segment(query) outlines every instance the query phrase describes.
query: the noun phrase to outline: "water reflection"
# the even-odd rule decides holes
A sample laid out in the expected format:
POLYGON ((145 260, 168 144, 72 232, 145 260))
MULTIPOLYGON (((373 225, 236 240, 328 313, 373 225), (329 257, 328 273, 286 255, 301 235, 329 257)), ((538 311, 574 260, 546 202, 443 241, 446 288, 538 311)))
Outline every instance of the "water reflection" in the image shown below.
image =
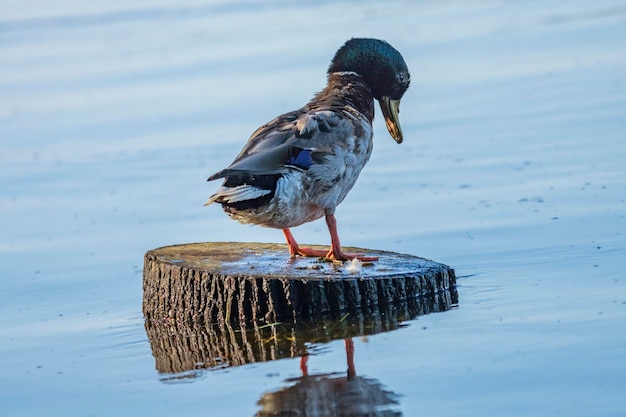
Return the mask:
POLYGON ((446 311, 458 303, 458 293, 453 289, 386 308, 376 308, 371 310, 346 313, 342 316, 326 316, 314 320, 274 323, 262 325, 252 323, 247 327, 235 328, 224 323, 194 324, 175 322, 161 322, 146 320, 145 326, 158 372, 164 374, 162 380, 168 382, 193 378, 203 371, 208 370, 306 355, 308 345, 312 343, 327 343, 331 341, 386 332, 401 328, 404 322, 428 313, 446 311))
POLYGON ((397 417, 403 415, 395 409, 399 404, 398 395, 385 389, 382 383, 373 378, 357 375, 355 363, 353 337, 364 336, 400 329, 406 321, 429 313, 446 311, 458 304, 458 293, 454 287, 449 291, 443 291, 393 306, 372 308, 371 310, 346 313, 342 316, 327 316, 312 320, 303 320, 262 325, 253 323, 241 328, 234 328, 226 322, 201 325, 173 321, 165 322, 146 320, 145 326, 158 372, 162 374, 161 382, 170 383, 190 382, 208 370, 287 358, 300 357, 301 377, 285 379, 283 388, 262 395, 258 401, 259 409, 257 417, 282 416, 320 417, 329 415, 346 416, 397 417), (341 338, 345 341, 347 371, 311 374, 307 371, 311 344, 327 343, 341 338))
POLYGON ((344 416, 399 417, 403 414, 392 407, 399 405, 398 395, 383 388, 383 384, 375 379, 357 376, 354 358, 354 344, 352 338, 346 338, 345 343, 346 347, 347 369, 346 374, 332 373, 308 374, 308 355, 302 356, 301 363, 302 377, 286 379, 287 386, 279 390, 263 395, 257 403, 262 408, 257 412, 257 417, 281 416, 301 416, 305 417, 344 416))

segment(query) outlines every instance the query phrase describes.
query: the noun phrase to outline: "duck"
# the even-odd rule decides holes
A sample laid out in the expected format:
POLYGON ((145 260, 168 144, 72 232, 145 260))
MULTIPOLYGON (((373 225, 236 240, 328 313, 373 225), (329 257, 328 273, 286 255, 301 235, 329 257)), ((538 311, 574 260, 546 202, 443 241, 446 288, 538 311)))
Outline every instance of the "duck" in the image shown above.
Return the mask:
POLYGON ((291 256, 317 257, 333 261, 376 261, 378 257, 343 252, 338 232, 335 210, 355 184, 361 171, 370 158, 373 146, 374 101, 378 100, 389 135, 399 144, 404 140, 399 120, 400 100, 410 85, 410 73, 402 55, 386 41, 370 38, 351 38, 337 50, 328 68, 326 86, 301 108, 278 116, 254 131, 241 151, 230 165, 209 177, 208 181, 223 179, 222 185, 209 198, 205 205, 220 204, 229 217, 244 224, 253 224, 282 230, 291 256), (328 251, 299 246, 290 229, 323 217, 328 228, 331 242, 328 251))

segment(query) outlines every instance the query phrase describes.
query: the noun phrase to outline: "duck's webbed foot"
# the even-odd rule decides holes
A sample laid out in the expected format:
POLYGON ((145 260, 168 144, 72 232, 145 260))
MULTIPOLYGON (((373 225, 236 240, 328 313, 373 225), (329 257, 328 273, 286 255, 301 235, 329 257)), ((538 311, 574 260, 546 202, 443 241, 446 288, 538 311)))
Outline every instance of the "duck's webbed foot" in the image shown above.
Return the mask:
POLYGON ((322 250, 318 250, 304 247, 300 247, 293 236, 288 228, 284 228, 283 232, 286 238, 290 254, 293 257, 299 256, 312 257, 326 257, 328 251, 322 250))
POLYGON ((368 262, 378 261, 378 257, 361 255, 360 254, 344 253, 341 248, 336 226, 336 220, 333 214, 326 214, 326 220, 331 237, 331 247, 328 251, 309 248, 299 246, 295 239, 288 228, 283 229, 283 232, 286 238, 290 253, 292 257, 300 256, 311 257, 322 257, 331 261, 348 261, 356 258, 361 261, 368 262))
POLYGON ((378 257, 360 255, 358 254, 347 254, 342 251, 337 229, 337 224, 335 216, 332 214, 326 214, 325 218, 331 237, 331 250, 326 254, 326 258, 331 260, 344 261, 355 259, 355 258, 365 262, 370 262, 377 261, 378 257))

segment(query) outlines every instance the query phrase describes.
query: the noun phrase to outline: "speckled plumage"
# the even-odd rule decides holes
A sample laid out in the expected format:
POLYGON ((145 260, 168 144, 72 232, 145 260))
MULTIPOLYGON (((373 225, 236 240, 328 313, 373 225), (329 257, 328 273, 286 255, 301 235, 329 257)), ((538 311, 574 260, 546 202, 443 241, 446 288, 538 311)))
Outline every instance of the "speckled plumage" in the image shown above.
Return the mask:
POLYGON ((399 99, 409 85, 409 74, 401 55, 386 42, 370 39, 351 39, 337 52, 328 71, 328 82, 326 88, 316 95, 301 109, 279 116, 254 132, 243 149, 230 166, 211 176, 208 181, 224 178, 224 183, 209 199, 207 204, 219 202, 230 217, 241 222, 283 229, 292 255, 320 256, 318 252, 298 247, 288 229, 325 216, 331 233, 332 247, 326 256, 333 259, 347 259, 351 257, 341 252, 334 219, 335 208, 341 203, 355 183, 362 169, 369 159, 372 149, 372 121, 374 117, 374 99, 379 100, 390 132, 399 144, 403 140, 397 117, 399 99))

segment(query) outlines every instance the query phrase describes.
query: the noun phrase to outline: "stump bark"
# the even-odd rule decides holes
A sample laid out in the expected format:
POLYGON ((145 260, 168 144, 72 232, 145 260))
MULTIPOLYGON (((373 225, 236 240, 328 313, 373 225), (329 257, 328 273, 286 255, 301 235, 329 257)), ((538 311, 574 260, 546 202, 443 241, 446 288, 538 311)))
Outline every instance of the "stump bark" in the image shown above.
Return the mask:
POLYGON ((447 265, 410 255, 345 247, 346 251, 376 256, 380 259, 370 264, 356 265, 327 262, 311 258, 290 258, 286 245, 254 243, 229 243, 200 243, 169 246, 151 250, 145 254, 143 282, 143 310, 145 318, 152 323, 170 323, 187 324, 210 323, 241 326, 284 321, 295 321, 320 317, 339 318, 347 312, 356 311, 367 313, 377 310, 385 310, 419 298, 435 298, 454 290, 456 283, 454 270, 447 265))

